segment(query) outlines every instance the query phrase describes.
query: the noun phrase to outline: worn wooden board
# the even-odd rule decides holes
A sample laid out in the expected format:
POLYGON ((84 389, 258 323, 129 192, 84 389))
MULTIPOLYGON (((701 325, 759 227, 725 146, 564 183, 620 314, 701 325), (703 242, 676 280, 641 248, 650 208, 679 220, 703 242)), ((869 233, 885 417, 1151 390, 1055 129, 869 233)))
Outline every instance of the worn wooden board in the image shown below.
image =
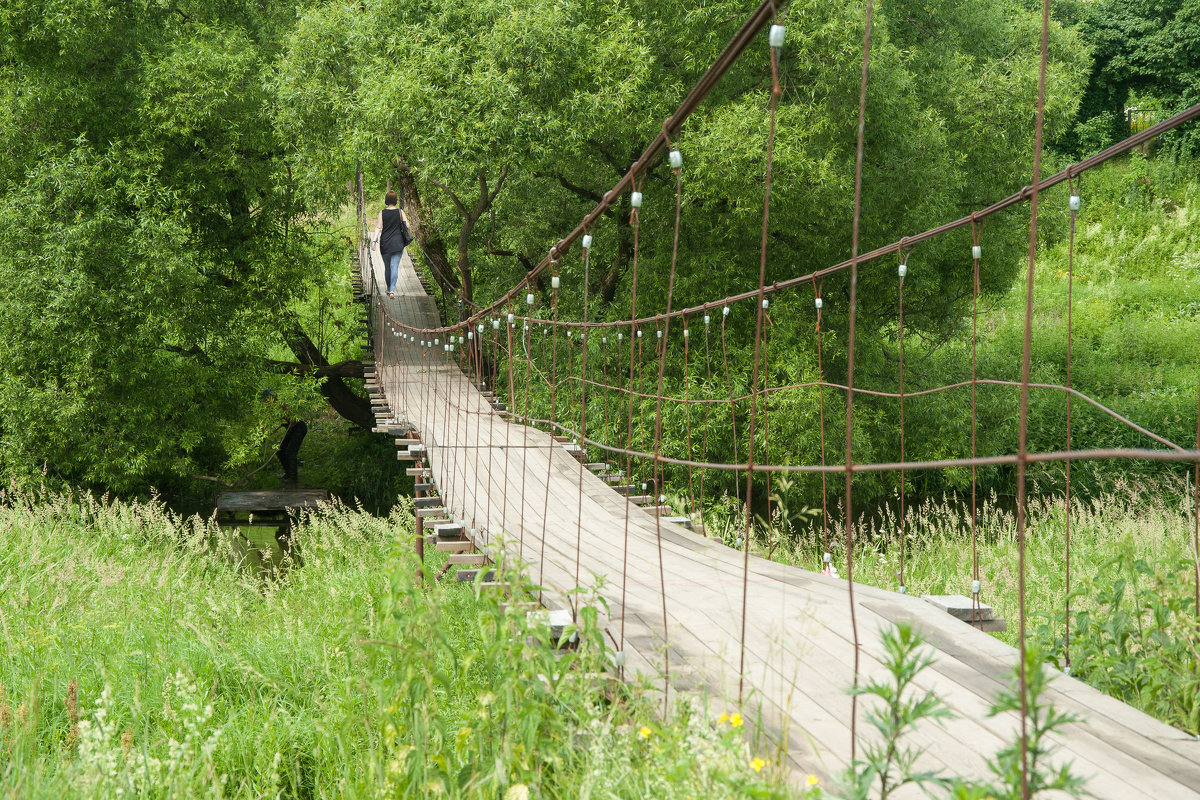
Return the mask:
POLYGON ((274 490, 227 492, 218 493, 216 499, 216 508, 218 512, 245 512, 278 511, 313 507, 329 502, 329 492, 321 489, 296 489, 294 490, 274 490))

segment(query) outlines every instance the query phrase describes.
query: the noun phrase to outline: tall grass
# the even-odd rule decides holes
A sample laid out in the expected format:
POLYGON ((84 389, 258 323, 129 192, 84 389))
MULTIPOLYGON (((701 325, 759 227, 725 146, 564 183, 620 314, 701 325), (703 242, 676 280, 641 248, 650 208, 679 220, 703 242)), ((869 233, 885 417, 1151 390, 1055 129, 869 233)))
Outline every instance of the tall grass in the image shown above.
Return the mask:
POLYGON ((576 649, 557 651, 546 628, 529 624, 517 605, 502 610, 496 597, 455 581, 421 587, 411 546, 412 510, 404 503, 384 520, 340 506, 305 518, 293 533, 304 564, 262 579, 238 568, 229 539, 204 519, 175 517, 157 502, 114 502, 85 495, 8 496, 0 502, 0 749, 0 795, 17 798, 116 797, 352 798, 359 797, 779 797, 789 794, 772 753, 752 747, 753 739, 699 705, 683 708, 667 722, 657 718, 655 698, 600 677, 609 657, 592 616, 582 613, 576 649))

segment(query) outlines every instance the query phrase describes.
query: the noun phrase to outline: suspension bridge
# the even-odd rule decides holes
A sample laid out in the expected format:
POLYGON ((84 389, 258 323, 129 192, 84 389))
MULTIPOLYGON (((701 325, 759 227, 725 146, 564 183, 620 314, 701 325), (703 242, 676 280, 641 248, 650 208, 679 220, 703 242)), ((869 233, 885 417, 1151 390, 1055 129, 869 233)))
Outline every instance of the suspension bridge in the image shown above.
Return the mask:
MULTIPOLYGON (((973 373, 970 383, 940 388, 974 393, 978 384, 1002 385, 1022 394, 1021 436, 1017 453, 977 456, 972 431, 971 456, 930 462, 855 463, 851 448, 854 338, 854 276, 859 268, 904 249, 959 227, 976 231, 971 256, 978 295, 980 252, 977 223, 987 216, 1029 202, 1034 242, 1038 194, 1063 181, 1071 191, 1072 232, 1077 208, 1073 183, 1081 172, 1199 115, 1198 105, 1056 175, 1042 178, 1035 158, 1034 182, 1020 192, 963 218, 870 253, 857 253, 857 202, 851 259, 818 272, 767 285, 762 272, 757 289, 685 309, 643 309, 620 323, 587 320, 558 318, 559 266, 576 244, 585 269, 592 244, 588 231, 617 196, 631 192, 635 237, 642 178, 664 155, 679 182, 682 172, 671 139, 726 68, 772 23, 774 5, 760 6, 627 174, 524 280, 496 301, 447 326, 407 254, 402 262, 394 299, 384 294, 381 261, 366 235, 359 175, 360 244, 356 258, 358 288, 368 305, 375 366, 369 380, 380 431, 393 436, 416 481, 420 543, 450 552, 448 566, 472 578, 502 557, 525 564, 543 605, 571 614, 583 596, 574 590, 594 586, 608 609, 601 620, 623 676, 651 681, 668 698, 698 692, 715 708, 761 722, 788 771, 828 777, 848 766, 872 733, 862 721, 866 701, 848 695, 849 686, 886 678, 881 633, 899 623, 913 623, 933 653, 933 665, 917 676, 914 689, 934 691, 954 714, 952 720, 920 724, 908 743, 925 749, 918 766, 964 777, 986 777, 988 758, 1014 739, 1027 749, 1028 718, 1019 712, 988 713, 1016 669, 1024 686, 1021 652, 983 632, 989 622, 977 585, 959 617, 926 600, 853 582, 852 542, 847 540, 841 577, 827 554, 825 574, 772 562, 751 553, 749 520, 738 550, 707 536, 697 514, 677 514, 666 502, 662 467, 732 470, 744 476, 747 505, 757 474, 816 473, 845 480, 844 515, 849 520, 853 473, 1012 464, 1018 468, 1018 538, 1024 537, 1024 467, 1031 462, 1135 457, 1200 465, 1200 450, 1182 447, 1104 408, 1068 385, 1037 388, 1062 392, 1145 434, 1153 447, 1086 451, 1029 453, 1024 435, 1030 378, 1027 332, 1022 382, 998 382, 973 373), (663 366, 670 348, 687 349, 690 330, 718 323, 730 307, 750 307, 757 320, 752 396, 727 400, 750 408, 739 421, 750 458, 741 464, 709 464, 690 442, 686 458, 668 457, 661 450, 663 405, 695 401, 664 391, 663 366), (772 299, 805 293, 820 315, 819 278, 847 271, 851 276, 850 358, 845 385, 759 386, 763 318, 772 299), (826 463, 823 430, 821 464, 772 464, 755 452, 756 424, 763 425, 764 396, 785 391, 842 392, 846 417, 845 463, 826 463), (588 437, 587 391, 616 392, 627 404, 628 438, 622 445, 588 437), (548 389, 551 415, 538 420, 517 392, 537 380, 548 389), (556 419, 554 393, 565 381, 576 387, 581 419, 556 419), (635 402, 653 424, 652 449, 634 448, 635 402), (657 392, 640 392, 633 375, 643 360, 658 370, 657 392), (535 314, 535 281, 549 283, 551 316, 535 314), (628 353, 628 380, 607 370, 609 362, 628 353)), ((1200 741, 1056 671, 1043 700, 1078 718, 1053 737, 1055 766, 1070 762, 1095 796, 1105 798, 1200 798, 1200 741)), ((767 260, 772 140, 768 140, 762 263, 767 260)), ((869 51, 870 12, 868 7, 860 104, 859 175, 861 185, 861 127, 869 51)), ((771 31, 772 70, 782 33, 771 31)))

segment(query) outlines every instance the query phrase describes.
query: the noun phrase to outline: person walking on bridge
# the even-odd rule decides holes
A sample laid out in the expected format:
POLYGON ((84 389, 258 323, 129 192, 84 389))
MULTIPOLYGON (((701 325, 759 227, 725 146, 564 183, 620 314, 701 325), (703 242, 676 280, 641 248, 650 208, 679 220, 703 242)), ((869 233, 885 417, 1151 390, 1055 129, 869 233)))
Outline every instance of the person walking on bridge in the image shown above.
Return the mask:
POLYGON ((385 194, 385 208, 381 210, 377 219, 375 240, 378 244, 380 253, 384 264, 388 298, 394 298, 399 267, 405 248, 409 241, 407 220, 402 209, 398 207, 398 195, 390 188, 385 194))

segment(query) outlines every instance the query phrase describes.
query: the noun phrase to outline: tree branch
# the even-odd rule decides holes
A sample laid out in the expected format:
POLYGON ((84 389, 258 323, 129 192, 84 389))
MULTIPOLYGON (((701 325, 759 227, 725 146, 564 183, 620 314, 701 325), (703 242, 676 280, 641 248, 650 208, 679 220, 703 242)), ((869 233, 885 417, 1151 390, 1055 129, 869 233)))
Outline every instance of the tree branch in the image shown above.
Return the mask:
POLYGON ((345 360, 334 364, 318 365, 265 359, 268 369, 277 372, 304 376, 348 378, 364 378, 364 362, 357 360, 345 360))
POLYGON ((426 175, 425 178, 428 182, 446 194, 452 201, 459 211, 462 216, 468 217, 469 213, 465 206, 455 193, 447 186, 436 180, 426 175))

